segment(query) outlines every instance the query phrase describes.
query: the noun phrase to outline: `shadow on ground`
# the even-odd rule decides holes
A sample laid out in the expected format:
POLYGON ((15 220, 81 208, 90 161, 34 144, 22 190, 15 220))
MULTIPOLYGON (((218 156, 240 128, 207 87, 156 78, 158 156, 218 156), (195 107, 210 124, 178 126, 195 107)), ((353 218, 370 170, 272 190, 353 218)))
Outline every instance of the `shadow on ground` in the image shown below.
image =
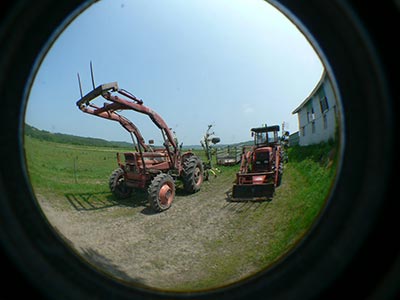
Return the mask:
POLYGON ((144 282, 143 278, 136 277, 134 278, 130 276, 116 265, 109 259, 102 255, 94 249, 89 248, 85 248, 80 252, 83 258, 85 259, 97 269, 103 272, 105 272, 117 278, 125 281, 131 283, 136 283, 143 284, 144 282))
POLYGON ((139 191, 135 191, 129 198, 123 199, 118 199, 108 192, 90 193, 66 193, 65 196, 71 205, 78 211, 86 211, 99 210, 108 208, 116 206, 120 206, 135 207, 146 206, 147 202, 147 194, 143 192, 139 191))
POLYGON ((101 254, 97 251, 91 248, 82 248, 79 250, 75 247, 74 243, 69 239, 60 231, 56 227, 56 230, 68 246, 79 254, 82 259, 86 262, 93 266, 95 269, 130 283, 144 284, 144 279, 139 277, 132 277, 122 270, 108 258, 101 254))
POLYGON ((232 212, 235 213, 245 213, 249 211, 253 211, 258 209, 261 208, 266 208, 268 205, 272 200, 272 198, 259 198, 261 199, 253 198, 249 197, 249 198, 236 199, 232 197, 232 190, 228 190, 225 194, 226 198, 225 196, 226 203, 221 209, 227 210, 232 212))

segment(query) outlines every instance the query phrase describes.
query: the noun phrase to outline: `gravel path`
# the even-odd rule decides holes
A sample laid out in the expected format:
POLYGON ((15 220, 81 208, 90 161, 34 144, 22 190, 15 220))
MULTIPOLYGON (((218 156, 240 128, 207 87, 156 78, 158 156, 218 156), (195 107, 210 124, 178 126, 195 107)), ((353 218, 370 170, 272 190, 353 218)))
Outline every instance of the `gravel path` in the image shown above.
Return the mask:
MULTIPOLYGON (((123 280, 168 290, 179 289, 188 284, 192 286, 197 281, 202 280, 209 275, 210 270, 218 269, 218 260, 229 254, 232 247, 213 247, 217 245, 229 241, 238 229, 234 224, 238 214, 250 214, 262 207, 266 208, 269 202, 255 203, 235 203, 226 201, 226 194, 232 186, 232 178, 220 176, 204 182, 201 191, 192 195, 183 195, 179 190, 170 210, 155 215, 147 205, 145 193, 138 193, 135 200, 116 202, 108 193, 90 194, 70 194, 62 198, 37 195, 38 200, 49 221, 66 241, 88 261, 101 270, 123 280), (215 253, 212 249, 219 249, 215 253)), ((226 280, 230 282, 255 271, 254 266, 243 266, 241 271, 226 280)))

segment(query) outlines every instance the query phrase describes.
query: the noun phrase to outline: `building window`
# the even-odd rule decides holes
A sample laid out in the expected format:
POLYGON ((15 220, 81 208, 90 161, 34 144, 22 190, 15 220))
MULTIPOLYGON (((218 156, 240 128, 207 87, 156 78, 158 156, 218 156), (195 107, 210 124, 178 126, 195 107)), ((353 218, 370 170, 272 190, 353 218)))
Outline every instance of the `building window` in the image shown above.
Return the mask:
POLYGON ((311 103, 310 104, 309 106, 308 104, 307 111, 307 120, 309 123, 314 121, 315 119, 315 114, 314 109, 311 103))
POLYGON ((329 110, 329 107, 328 102, 326 97, 322 98, 320 98, 320 104, 321 112, 323 113, 329 110))
POLYGON ((305 127, 304 126, 300 128, 301 134, 303 136, 305 136, 305 127))
POLYGON ((311 124, 312 132, 313 133, 315 133, 315 122, 314 120, 311 124))
POLYGON ((329 106, 328 102, 323 86, 321 86, 317 93, 319 100, 320 105, 321 113, 323 113, 329 110, 329 106))
POLYGON ((323 128, 326 129, 328 128, 327 115, 325 114, 323 114, 323 128))

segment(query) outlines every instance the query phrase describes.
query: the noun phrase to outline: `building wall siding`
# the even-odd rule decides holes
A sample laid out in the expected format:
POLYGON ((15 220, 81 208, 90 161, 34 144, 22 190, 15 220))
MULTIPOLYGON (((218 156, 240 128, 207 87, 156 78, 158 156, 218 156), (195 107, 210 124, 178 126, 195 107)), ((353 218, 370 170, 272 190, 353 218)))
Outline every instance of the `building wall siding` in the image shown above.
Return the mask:
POLYGON ((330 139, 334 139, 335 135, 337 107, 334 93, 330 82, 326 75, 321 84, 321 86, 324 90, 328 105, 328 109, 324 112, 321 111, 320 99, 317 92, 310 96, 309 101, 298 111, 299 125, 299 144, 302 146, 319 143, 323 141, 327 141, 330 139), (327 125, 323 125, 325 121, 327 125))

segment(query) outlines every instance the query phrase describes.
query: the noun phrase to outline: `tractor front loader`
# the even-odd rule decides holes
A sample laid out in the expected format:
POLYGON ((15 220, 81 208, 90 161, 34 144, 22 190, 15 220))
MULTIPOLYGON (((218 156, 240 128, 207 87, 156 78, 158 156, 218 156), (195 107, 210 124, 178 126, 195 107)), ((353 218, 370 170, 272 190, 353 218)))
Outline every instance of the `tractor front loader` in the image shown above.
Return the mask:
POLYGON ((271 199, 275 193, 275 188, 279 186, 281 182, 283 170, 282 152, 278 137, 279 125, 254 128, 250 129, 254 138, 254 145, 249 148, 244 148, 239 171, 236 175, 235 182, 233 186, 231 200, 235 201, 258 200, 271 199))
POLYGON ((182 180, 184 188, 188 193, 198 192, 203 181, 203 163, 195 154, 189 151, 182 153, 172 132, 160 115, 153 110, 145 106, 141 100, 125 90, 119 88, 117 82, 100 85, 84 96, 75 103, 82 112, 117 122, 130 133, 134 145, 135 151, 124 153, 117 153, 118 168, 113 171, 109 179, 109 186, 112 193, 119 198, 126 198, 131 196, 133 189, 147 189, 149 205, 157 212, 164 211, 170 207, 175 196, 175 181, 178 179, 182 180), (138 128, 128 119, 116 111, 132 110, 147 115, 160 130, 164 141, 162 148, 156 149, 146 143, 138 128), (93 100, 101 95, 107 102, 100 106, 93 105, 93 100))

